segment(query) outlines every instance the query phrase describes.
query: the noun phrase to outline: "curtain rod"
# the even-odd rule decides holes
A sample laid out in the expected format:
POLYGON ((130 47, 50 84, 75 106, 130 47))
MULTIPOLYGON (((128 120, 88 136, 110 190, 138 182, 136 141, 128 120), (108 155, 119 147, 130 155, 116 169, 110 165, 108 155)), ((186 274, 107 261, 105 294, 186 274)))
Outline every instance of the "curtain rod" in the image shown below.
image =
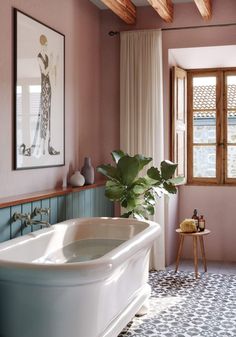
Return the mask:
MULTIPOLYGON (((211 25, 193 26, 181 27, 165 28, 161 28, 162 31, 182 30, 193 29, 208 28, 221 27, 236 26, 236 23, 230 23, 226 24, 219 24, 211 25)), ((109 36, 114 37, 112 36, 118 35, 121 33, 118 31, 109 31, 109 36)))

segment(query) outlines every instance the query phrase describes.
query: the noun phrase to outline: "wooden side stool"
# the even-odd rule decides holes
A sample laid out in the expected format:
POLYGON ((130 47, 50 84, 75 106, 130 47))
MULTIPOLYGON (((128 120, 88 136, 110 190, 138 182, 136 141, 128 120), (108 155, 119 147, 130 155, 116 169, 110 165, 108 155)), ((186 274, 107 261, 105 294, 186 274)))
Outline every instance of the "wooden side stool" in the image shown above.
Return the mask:
POLYGON ((193 238, 193 243, 194 261, 195 273, 195 277, 198 278, 198 254, 197 239, 199 239, 200 246, 202 257, 204 267, 204 271, 207 272, 206 256, 205 253, 203 237, 206 235, 210 234, 210 230, 206 229, 204 231, 200 232, 190 233, 182 232, 181 229, 176 229, 176 231, 180 236, 180 240, 177 257, 176 262, 176 267, 175 272, 177 272, 179 266, 180 258, 181 257, 184 240, 185 236, 189 236, 193 238))

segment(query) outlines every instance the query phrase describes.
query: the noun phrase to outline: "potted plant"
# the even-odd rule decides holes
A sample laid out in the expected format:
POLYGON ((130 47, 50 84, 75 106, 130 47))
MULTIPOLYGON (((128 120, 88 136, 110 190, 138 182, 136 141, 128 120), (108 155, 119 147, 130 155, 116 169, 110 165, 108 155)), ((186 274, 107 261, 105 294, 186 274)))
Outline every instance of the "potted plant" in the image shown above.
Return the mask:
POLYGON ((175 185, 181 182, 183 178, 172 178, 178 165, 168 161, 162 161, 159 169, 156 167, 151 167, 145 172, 144 168, 152 161, 152 157, 146 157, 142 155, 138 154, 134 156, 130 156, 122 151, 118 150, 111 153, 115 166, 109 164, 105 165, 101 165, 97 167, 97 171, 104 175, 107 179, 105 190, 105 195, 112 201, 120 202, 121 206, 126 211, 121 217, 132 217, 140 219, 147 219, 148 215, 153 215, 155 211, 154 207, 158 198, 159 198, 165 193, 176 193, 177 190, 175 185))

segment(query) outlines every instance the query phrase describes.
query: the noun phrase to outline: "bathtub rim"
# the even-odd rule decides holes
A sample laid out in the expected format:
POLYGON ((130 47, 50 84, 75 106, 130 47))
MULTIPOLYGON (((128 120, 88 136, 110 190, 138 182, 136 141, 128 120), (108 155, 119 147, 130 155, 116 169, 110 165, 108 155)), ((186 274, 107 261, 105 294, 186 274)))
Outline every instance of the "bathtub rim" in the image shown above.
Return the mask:
MULTIPOLYGON (((148 224, 148 227, 143 230, 102 256, 96 259, 81 262, 63 263, 51 264, 28 262, 13 261, 0 258, 0 268, 22 270, 20 269, 29 270, 71 271, 86 270, 92 267, 110 269, 115 266, 118 262, 124 258, 129 251, 136 252, 149 244, 160 234, 161 230, 160 225, 150 220, 143 220, 139 222, 148 224)), ((93 221, 94 223, 98 220, 115 220, 119 219, 123 222, 127 221, 133 223, 140 221, 135 219, 129 219, 109 217, 88 217, 86 218, 78 218, 67 220, 51 226, 50 228, 42 229, 8 241, 0 244, 0 254, 1 256, 1 251, 11 247, 15 242, 18 244, 25 241, 39 239, 39 237, 57 228, 62 225, 75 226, 80 223, 93 221), (75 223, 76 220, 80 222, 75 223)))

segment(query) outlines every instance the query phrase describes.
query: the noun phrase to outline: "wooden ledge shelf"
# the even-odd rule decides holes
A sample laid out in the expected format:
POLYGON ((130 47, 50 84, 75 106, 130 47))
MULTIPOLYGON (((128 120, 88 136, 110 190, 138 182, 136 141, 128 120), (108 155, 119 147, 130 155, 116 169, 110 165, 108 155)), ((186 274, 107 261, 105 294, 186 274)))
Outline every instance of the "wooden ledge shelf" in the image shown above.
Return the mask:
POLYGON ((45 199, 51 198, 76 192, 79 192, 84 190, 96 188, 105 185, 105 181, 101 180, 91 185, 86 185, 79 187, 73 187, 69 186, 64 188, 58 188, 47 190, 31 193, 18 195, 4 198, 0 198, 0 209, 3 208, 22 204, 45 199))

